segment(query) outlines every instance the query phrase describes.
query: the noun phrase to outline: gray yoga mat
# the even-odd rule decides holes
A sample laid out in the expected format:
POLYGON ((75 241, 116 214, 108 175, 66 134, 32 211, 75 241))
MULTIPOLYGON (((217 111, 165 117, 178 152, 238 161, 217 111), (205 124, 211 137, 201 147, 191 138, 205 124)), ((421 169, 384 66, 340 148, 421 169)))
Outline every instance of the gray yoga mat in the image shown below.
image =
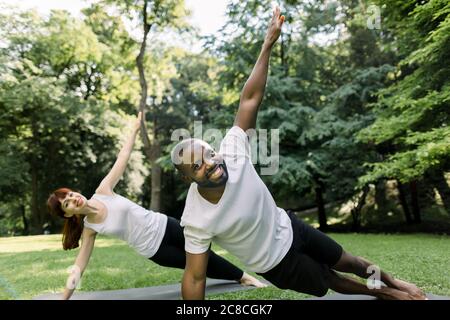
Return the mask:
MULTIPOLYGON (((176 300, 181 299, 181 284, 172 284, 168 285, 140 288, 87 292, 77 292, 72 296, 71 300, 176 300)), ((235 282, 224 280, 207 279, 206 290, 206 295, 255 289, 253 287, 243 286, 235 282)), ((376 300, 375 297, 364 295, 347 295, 335 293, 320 297, 315 297, 304 300, 376 300)), ((56 300, 60 298, 60 294, 44 294, 34 298, 34 300, 56 300)), ((431 300, 450 300, 450 297, 442 296, 427 293, 427 297, 431 300)))
MULTIPOLYGON (((323 297, 316 297, 305 299, 308 300, 377 300, 377 298, 372 296, 364 295, 348 295, 336 293, 332 293, 334 294, 330 294, 323 297)), ((436 295, 427 293, 426 295, 429 300, 450 300, 450 297, 436 295)))
MULTIPOLYGON (((181 299, 181 283, 175 284, 141 288, 137 288, 117 290, 98 291, 92 292, 75 292, 71 299, 74 300, 176 300, 181 299)), ((255 289, 253 287, 247 286, 243 286, 236 282, 224 280, 207 279, 206 288, 206 295, 219 293, 230 292, 255 289)), ((60 298, 60 294, 44 294, 34 298, 34 300, 54 300, 60 298)))

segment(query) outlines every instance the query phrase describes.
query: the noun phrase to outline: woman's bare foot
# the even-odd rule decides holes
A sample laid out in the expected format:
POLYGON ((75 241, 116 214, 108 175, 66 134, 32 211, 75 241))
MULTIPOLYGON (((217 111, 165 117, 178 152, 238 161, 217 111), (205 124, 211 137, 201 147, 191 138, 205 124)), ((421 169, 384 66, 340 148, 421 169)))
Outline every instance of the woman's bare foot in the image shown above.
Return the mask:
POLYGON ((253 286, 259 288, 267 287, 267 285, 263 283, 254 277, 244 272, 242 277, 239 281, 241 285, 246 286, 253 286))
POLYGON ((409 294, 417 299, 426 300, 427 300, 426 296, 421 289, 420 289, 415 285, 402 280, 396 279, 395 280, 395 286, 400 290, 409 294))

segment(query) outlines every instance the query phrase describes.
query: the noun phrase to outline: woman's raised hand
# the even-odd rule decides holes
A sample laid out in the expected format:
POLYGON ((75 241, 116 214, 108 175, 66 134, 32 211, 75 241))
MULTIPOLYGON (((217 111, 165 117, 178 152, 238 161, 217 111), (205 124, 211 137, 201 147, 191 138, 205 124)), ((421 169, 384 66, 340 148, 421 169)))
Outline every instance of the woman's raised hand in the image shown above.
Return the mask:
POLYGON ((134 122, 134 125, 133 130, 134 128, 135 132, 138 132, 139 131, 141 127, 142 117, 142 112, 140 111, 137 116, 137 117, 134 122))

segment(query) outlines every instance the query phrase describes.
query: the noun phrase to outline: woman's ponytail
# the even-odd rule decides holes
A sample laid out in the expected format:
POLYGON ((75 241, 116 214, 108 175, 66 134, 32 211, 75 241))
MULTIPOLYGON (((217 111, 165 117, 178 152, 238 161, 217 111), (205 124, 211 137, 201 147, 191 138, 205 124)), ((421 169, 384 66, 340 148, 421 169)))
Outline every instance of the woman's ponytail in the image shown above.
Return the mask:
POLYGON ((64 250, 68 250, 73 249, 79 247, 79 242, 83 229, 83 225, 81 217, 75 215, 69 218, 65 218, 66 220, 64 224, 63 231, 62 230, 63 235, 62 240, 64 250))

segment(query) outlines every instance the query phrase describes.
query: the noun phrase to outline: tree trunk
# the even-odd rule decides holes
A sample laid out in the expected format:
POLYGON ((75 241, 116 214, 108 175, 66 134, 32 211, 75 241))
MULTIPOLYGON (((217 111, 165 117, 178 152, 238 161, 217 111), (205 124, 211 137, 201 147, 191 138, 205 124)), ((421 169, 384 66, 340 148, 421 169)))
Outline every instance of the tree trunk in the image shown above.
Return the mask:
MULTIPOLYGON (((30 171, 31 179, 31 214, 32 228, 32 232, 36 234, 42 234, 42 221, 39 208, 39 204, 38 191, 39 191, 38 184, 38 166, 39 160, 37 156, 37 152, 32 152, 29 158, 30 171)), ((31 131, 32 135, 31 140, 31 145, 34 146, 40 145, 39 144, 40 139, 38 130, 37 121, 34 116, 31 119, 31 131)))
POLYGON ((365 203, 367 195, 369 191, 370 190, 368 185, 365 185, 362 190, 362 193, 359 198, 357 202, 357 204, 351 211, 352 216, 353 220, 352 230, 355 231, 359 231, 361 224, 360 217, 361 219, 361 211, 365 203))
POLYGON ((382 179, 375 184, 375 202, 377 207, 377 211, 381 214, 384 214, 387 210, 386 186, 386 180, 382 179))
POLYGON ((161 211, 161 179, 162 171, 160 165, 156 164, 156 160, 160 157, 160 146, 158 140, 155 139, 153 146, 151 164, 152 164, 151 175, 151 196, 150 209, 157 212, 161 211))
POLYGON ((444 207, 449 215, 450 215, 450 188, 445 177, 444 172, 440 172, 436 174, 435 174, 433 178, 433 184, 434 186, 437 190, 442 200, 444 207))
POLYGON ((23 235, 29 235, 29 226, 28 221, 26 217, 26 212, 25 205, 21 204, 23 205, 20 205, 20 210, 24 227, 23 230, 23 235))
POLYGON ((413 216, 414 216, 414 222, 416 223, 420 223, 421 221, 421 216, 419 203, 418 199, 417 188, 417 181, 415 181, 415 180, 410 182, 410 183, 411 203, 413 216))
MULTIPOLYGON (((145 0, 142 12, 144 33, 138 56, 136 58, 136 63, 139 75, 139 81, 141 89, 141 94, 139 106, 139 109, 142 114, 141 135, 144 146, 144 151, 152 167, 152 185, 150 206, 152 210, 160 211, 160 199, 161 177, 161 169, 155 162, 160 153, 160 148, 155 131, 153 137, 153 143, 150 141, 145 124, 145 110, 146 112, 148 89, 145 75, 144 62, 147 38, 153 24, 147 21, 147 13, 148 1, 145 0)), ((155 6, 154 10, 155 16, 157 16, 158 6, 155 6)), ((156 131, 156 126, 152 129, 156 131)))
POLYGON ((397 186, 399 194, 399 198, 405 217, 407 224, 411 224, 414 222, 413 221, 410 210, 409 209, 405 194, 404 187, 401 183, 401 182, 397 180, 397 186))
POLYGON ((147 139, 143 138, 144 142, 144 152, 151 165, 151 190, 150 209, 154 211, 160 211, 161 207, 160 203, 161 201, 161 167, 155 161, 161 156, 160 146, 159 142, 156 137, 156 134, 153 134, 154 138, 153 144, 148 138, 147 133, 143 134, 147 139))
POLYGON ((38 188, 37 169, 35 164, 32 160, 31 167, 31 211, 32 221, 34 233, 40 234, 42 231, 42 223, 39 211, 38 196, 38 188))
POLYGON ((285 46, 286 48, 285 40, 283 34, 281 34, 280 39, 281 37, 280 46, 280 53, 281 63, 284 75, 285 75, 286 78, 288 75, 288 71, 287 58, 285 52, 285 46))
POLYGON ((328 228, 327 221, 323 197, 323 192, 322 187, 318 186, 315 189, 316 199, 316 203, 318 211, 319 229, 319 230, 324 231, 328 228))
POLYGON ((145 124, 145 116, 147 101, 147 82, 145 76, 144 64, 144 60, 146 45, 147 37, 149 32, 151 28, 151 24, 148 24, 147 19, 147 8, 148 2, 144 1, 143 15, 144 33, 143 38, 138 56, 136 58, 136 64, 138 69, 139 77, 139 81, 141 89, 141 95, 139 105, 139 111, 142 112, 141 135, 144 145, 144 149, 147 155, 151 148, 151 144, 148 136, 145 124))

